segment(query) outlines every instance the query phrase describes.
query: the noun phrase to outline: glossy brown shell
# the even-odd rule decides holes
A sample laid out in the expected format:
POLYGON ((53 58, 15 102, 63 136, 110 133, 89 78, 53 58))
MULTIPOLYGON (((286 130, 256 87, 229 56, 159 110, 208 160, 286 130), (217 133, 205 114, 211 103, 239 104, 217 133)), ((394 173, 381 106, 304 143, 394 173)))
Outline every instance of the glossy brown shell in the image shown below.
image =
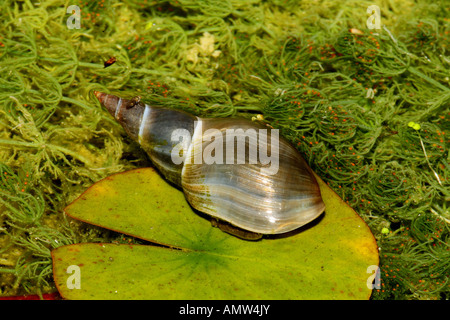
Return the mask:
MULTIPOLYGON (((310 168, 298 152, 285 140, 280 137, 278 155, 272 155, 279 159, 278 169, 275 174, 264 173, 261 169, 266 167, 259 162, 255 164, 237 164, 232 158, 229 165, 226 159, 229 154, 225 152, 223 164, 195 164, 194 160, 200 151, 205 149, 212 142, 207 132, 210 127, 221 131, 225 137, 227 129, 243 129, 244 133, 248 129, 263 128, 248 120, 224 119, 202 119, 202 134, 196 130, 192 140, 193 144, 203 148, 191 148, 187 156, 191 159, 184 165, 182 172, 182 187, 188 201, 195 209, 228 222, 239 227, 253 232, 265 234, 276 234, 291 231, 311 221, 320 215, 325 208, 317 182, 310 168)), ((270 144, 271 138, 265 140, 270 144)))
MULTIPOLYGON (((182 112, 145 105, 137 100, 126 100, 112 95, 96 92, 95 95, 134 140, 138 141, 164 176, 169 180, 182 188, 188 201, 193 208, 248 231, 264 234, 277 234, 291 231, 317 218, 325 209, 318 184, 311 169, 295 148, 282 138, 271 140, 277 133, 246 119, 209 119, 199 118, 182 112), (205 163, 205 149, 210 151, 220 137, 227 137, 227 129, 234 132, 234 139, 245 141, 245 149, 249 152, 240 152, 237 145, 233 148, 233 152, 223 152, 222 162, 205 163), (172 151, 175 143, 171 139, 172 132, 178 128, 188 133, 190 143, 183 152, 184 162, 177 164, 171 162, 172 151), (267 150, 271 157, 277 160, 276 170, 270 170, 273 162, 269 164, 259 160, 255 162, 250 161, 250 150, 267 150), (259 133, 267 130, 267 139, 252 139, 249 133, 255 131, 259 133)), ((214 154, 218 151, 216 147, 214 154)))

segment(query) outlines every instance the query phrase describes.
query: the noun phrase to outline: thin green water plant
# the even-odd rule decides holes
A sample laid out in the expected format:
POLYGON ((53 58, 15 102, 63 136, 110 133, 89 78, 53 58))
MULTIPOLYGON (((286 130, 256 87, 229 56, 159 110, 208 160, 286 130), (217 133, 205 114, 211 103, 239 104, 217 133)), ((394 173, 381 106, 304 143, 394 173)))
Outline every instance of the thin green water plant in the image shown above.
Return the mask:
MULTIPOLYGON (((438 223, 421 220, 425 216, 448 224, 449 128, 449 10, 444 1, 375 1, 381 10, 382 30, 366 29, 367 9, 374 1, 352 0, 342 7, 336 0, 324 0, 321 7, 312 2, 278 1, 225 2, 221 1, 73 1, 81 9, 81 29, 68 29, 66 8, 52 0, 19 2, 7 0, 0 6, 0 161, 21 181, 29 174, 25 191, 2 188, 0 220, 0 236, 7 265, 0 266, 4 280, 0 292, 12 294, 25 288, 31 292, 50 290, 48 255, 32 254, 39 251, 22 227, 25 221, 32 227, 44 226, 56 229, 73 242, 90 240, 116 241, 117 236, 67 221, 62 216, 62 208, 95 182, 112 174, 150 164, 136 145, 123 138, 123 131, 95 101, 91 91, 97 90, 127 97, 140 96, 146 102, 209 117, 243 116, 279 130, 298 149, 321 178, 361 215, 379 241, 383 288, 373 293, 373 299, 432 299, 449 298, 448 271, 443 266, 449 239, 447 229, 438 223), (415 235, 430 228, 441 229, 439 241, 415 235), (20 281, 14 283, 17 289, 12 290, 11 275, 20 275, 20 281), (115 56, 118 61, 106 69, 103 63, 115 56), (410 121, 421 124, 419 132, 407 126, 410 121), (431 267, 435 261, 440 275, 437 281, 431 267), (25 273, 24 263, 37 263, 25 273), (19 207, 29 208, 16 215, 19 207)), ((50 249, 55 242, 40 242, 50 249)))

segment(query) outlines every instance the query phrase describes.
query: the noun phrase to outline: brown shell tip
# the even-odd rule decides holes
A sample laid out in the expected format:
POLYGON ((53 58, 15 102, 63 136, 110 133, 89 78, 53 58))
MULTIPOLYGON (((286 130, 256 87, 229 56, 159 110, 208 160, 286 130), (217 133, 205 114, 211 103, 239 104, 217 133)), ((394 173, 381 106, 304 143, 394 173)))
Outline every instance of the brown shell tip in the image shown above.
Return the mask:
POLYGON ((102 103, 106 94, 98 91, 94 91, 94 94, 100 102, 101 103, 102 103))

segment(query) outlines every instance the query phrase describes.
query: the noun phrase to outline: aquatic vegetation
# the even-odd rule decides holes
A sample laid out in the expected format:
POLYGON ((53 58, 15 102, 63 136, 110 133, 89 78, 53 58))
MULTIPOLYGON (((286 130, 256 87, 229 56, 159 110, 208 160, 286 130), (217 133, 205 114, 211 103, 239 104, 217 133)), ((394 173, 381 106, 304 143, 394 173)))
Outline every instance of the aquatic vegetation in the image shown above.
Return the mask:
POLYGON ((377 238, 381 257, 381 288, 373 293, 373 299, 437 299, 449 297, 448 268, 450 214, 448 203, 450 109, 449 7, 444 1, 348 1, 345 6, 334 0, 323 1, 320 7, 316 2, 275 0, 269 1, 199 1, 179 0, 149 1, 73 1, 81 9, 81 29, 68 29, 66 21, 70 15, 62 5, 51 0, 36 3, 6 0, 0 6, 0 161, 1 165, 0 224, 0 295, 52 291, 50 250, 64 243, 104 241, 123 241, 122 236, 69 220, 62 215, 62 209, 93 183, 109 175, 150 164, 136 144, 122 138, 123 131, 96 102, 92 90, 148 97, 146 102, 185 110, 197 115, 218 117, 241 116, 277 128, 296 147, 319 176, 362 216, 377 238), (381 8, 382 30, 367 30, 365 9, 373 3, 381 8), (114 56, 117 62, 105 68, 104 62, 114 56))

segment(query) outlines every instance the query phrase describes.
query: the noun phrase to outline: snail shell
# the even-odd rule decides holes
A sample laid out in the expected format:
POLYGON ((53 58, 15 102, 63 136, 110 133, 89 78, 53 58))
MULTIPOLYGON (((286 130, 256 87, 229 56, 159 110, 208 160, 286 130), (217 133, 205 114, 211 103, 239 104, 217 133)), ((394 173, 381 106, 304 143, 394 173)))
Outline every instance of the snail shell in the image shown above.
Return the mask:
POLYGON ((128 100, 100 92, 94 92, 97 98, 123 127, 129 136, 140 143, 154 164, 167 179, 181 188, 191 206, 197 210, 242 229, 261 234, 277 234, 291 231, 317 218, 325 209, 318 184, 311 169, 295 148, 284 139, 278 136, 278 130, 270 129, 248 120, 242 119, 212 118, 200 118, 181 111, 147 105, 142 103, 139 98, 128 100), (260 151, 258 160, 254 158, 254 150, 260 151), (207 152, 211 157, 204 157, 207 152))

